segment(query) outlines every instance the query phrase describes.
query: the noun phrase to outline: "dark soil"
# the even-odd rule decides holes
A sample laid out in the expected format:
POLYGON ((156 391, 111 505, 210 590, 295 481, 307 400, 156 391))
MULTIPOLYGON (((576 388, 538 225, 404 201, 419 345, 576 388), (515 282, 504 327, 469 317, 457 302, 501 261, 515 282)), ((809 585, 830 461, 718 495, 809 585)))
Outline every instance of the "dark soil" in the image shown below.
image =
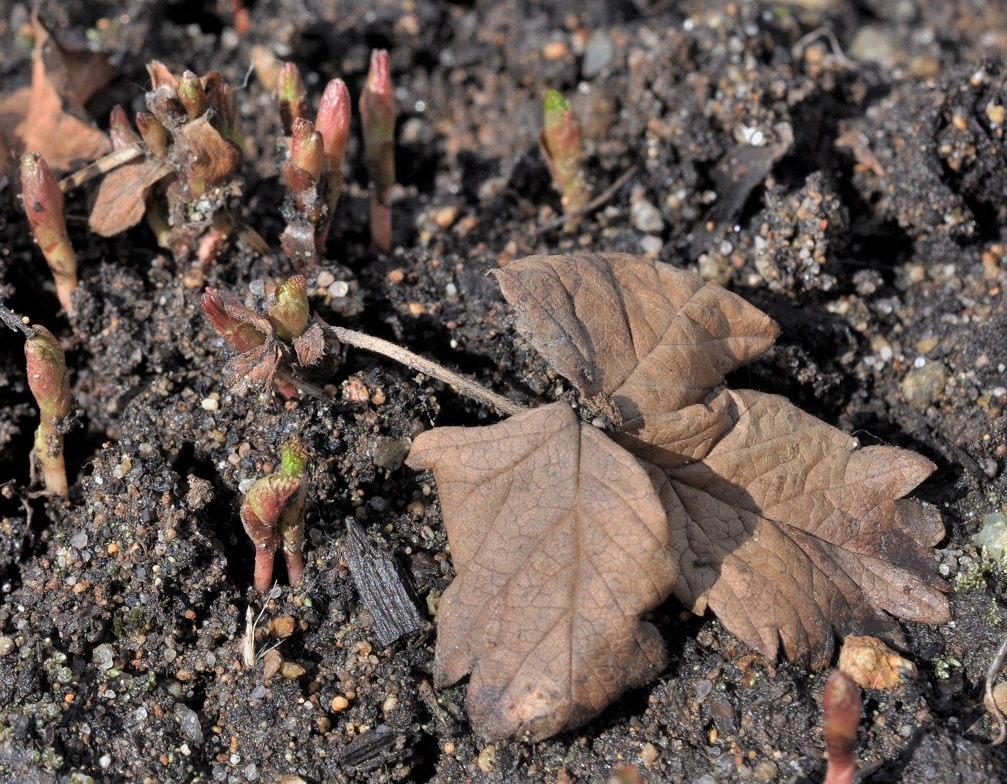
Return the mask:
MULTIPOLYGON (((146 61, 159 58, 174 70, 217 71, 241 86, 256 43, 301 66, 315 97, 338 74, 358 96, 372 46, 391 50, 399 111, 394 254, 380 259, 368 251, 366 180, 355 126, 350 168, 322 271, 350 284, 346 296, 312 285, 313 304, 324 318, 395 340, 524 403, 559 395, 554 377, 513 331, 507 307, 484 270, 514 257, 585 249, 649 254, 723 283, 771 314, 783 328, 776 348, 729 382, 779 393, 863 440, 916 448, 940 466, 917 495, 942 507, 948 534, 936 556, 953 585, 953 622, 940 629, 907 624, 906 634, 919 677, 893 692, 867 691, 858 754, 868 782, 995 782, 1006 760, 982 703, 983 677, 1004 633, 1005 584, 999 568, 982 562, 969 538, 1005 503, 1007 315, 1006 8, 994 0, 806 0, 799 2, 316 0, 248 0, 251 32, 235 34, 229 2, 76 2, 43 2, 42 15, 69 40, 98 39, 115 57, 121 76, 88 107, 101 119, 115 102, 142 109, 146 61), (589 137, 588 168, 598 194, 633 166, 631 180, 572 232, 536 230, 555 218, 560 204, 536 145, 544 87, 572 95, 589 137), (798 39, 823 26, 835 32, 841 51, 819 36, 805 47, 798 39), (790 124, 794 143, 778 147, 783 123, 790 124)), ((52 329, 66 346, 79 415, 67 441, 71 502, 29 494, 28 457, 37 415, 25 384, 21 339, 6 330, 0 340, 0 481, 0 780, 7 782, 377 781, 606 781, 613 773, 654 782, 819 781, 824 771, 819 702, 824 677, 750 653, 712 618, 692 618, 671 600, 651 617, 665 636, 672 664, 652 686, 628 694, 585 728, 541 743, 486 742, 471 733, 464 707, 465 686, 432 690, 433 626, 382 649, 348 570, 345 519, 356 519, 374 545, 398 557, 428 612, 453 577, 433 481, 400 465, 410 438, 433 425, 495 422, 495 413, 382 358, 356 351, 323 383, 332 397, 285 404, 269 392, 237 398, 220 381, 228 353, 203 317, 192 275, 161 254, 145 225, 106 242, 85 231, 88 192, 69 196, 70 232, 82 259, 76 318, 63 317, 19 206, 11 168, 0 192, 0 293, 10 306, 52 329), (279 446, 296 431, 313 453, 305 580, 261 595, 251 591, 253 552, 236 515, 242 489, 277 462, 279 446), (274 646, 289 667, 265 680, 263 652, 274 646)), ((252 76, 239 97, 248 135, 243 216, 277 251, 263 260, 237 245, 206 275, 206 283, 246 295, 250 281, 293 272, 279 248, 282 190, 274 167, 278 118, 269 96, 252 76)), ((27 5, 5 3, 0 26, 0 88, 10 90, 29 78, 30 52, 18 39, 27 5)))

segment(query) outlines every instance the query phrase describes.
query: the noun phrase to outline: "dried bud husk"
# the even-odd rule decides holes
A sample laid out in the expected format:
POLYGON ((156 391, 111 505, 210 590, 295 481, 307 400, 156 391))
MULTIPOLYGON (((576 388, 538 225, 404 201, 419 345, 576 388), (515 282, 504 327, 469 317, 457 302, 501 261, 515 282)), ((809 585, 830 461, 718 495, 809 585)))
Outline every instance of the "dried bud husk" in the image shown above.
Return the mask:
POLYGON ((293 123, 296 119, 305 118, 307 114, 307 90, 298 68, 293 62, 287 62, 280 69, 277 81, 277 96, 284 133, 288 135, 292 133, 293 123))
POLYGON ((394 142, 394 132, 396 116, 394 93, 392 88, 388 52, 376 49, 372 54, 369 73, 360 100, 360 109, 368 173, 371 183, 371 226, 372 244, 379 252, 388 252, 391 248, 391 191, 395 181, 394 142))
POLYGON ((63 455, 62 423, 69 413, 72 405, 64 353, 57 339, 44 327, 36 325, 32 328, 35 334, 25 342, 26 369, 29 387, 40 409, 40 423, 36 433, 33 454, 39 463, 47 491, 68 498, 68 486, 63 455))
POLYGON ((279 519, 289 499, 298 491, 300 484, 299 479, 283 474, 276 474, 258 479, 249 489, 241 505, 240 516, 245 530, 255 547, 255 565, 254 588, 259 591, 268 589, 272 579, 273 562, 276 550, 280 543, 280 534, 278 528, 279 519))
POLYGON ((77 273, 77 259, 67 233, 63 209, 63 197, 56 180, 43 158, 38 153, 29 153, 22 158, 20 169, 23 199, 26 212, 33 234, 47 262, 54 279, 57 295, 64 310, 69 314, 73 314, 72 293, 78 288, 77 273))
POLYGON ((823 726, 828 756, 828 765, 824 784, 852 784, 856 771, 855 747, 861 712, 861 697, 859 688, 853 679, 838 669, 831 675, 826 684, 822 699, 823 707, 823 726))
POLYGON ((170 87, 172 91, 176 92, 180 82, 162 62, 154 60, 147 64, 147 68, 152 84, 152 89, 156 90, 165 86, 170 87))
MULTIPOLYGON (((238 318, 233 314, 247 311, 238 298, 228 292, 213 289, 208 287, 202 297, 202 309, 214 327, 227 343, 240 353, 244 353, 264 344, 268 336, 248 322, 238 318)), ((253 316, 258 315, 248 311, 253 316)))
POLYGON ((190 71, 185 71, 179 81, 177 89, 178 98, 185 110, 190 120, 194 120, 202 116, 206 111, 209 105, 209 101, 198 76, 190 71))
POLYGON ((310 307, 307 295, 307 283, 304 275, 296 275, 283 282, 275 291, 275 300, 268 312, 269 319, 273 324, 277 337, 289 343, 304 333, 310 321, 310 307))
POLYGON ((549 89, 544 100, 544 127, 540 137, 540 147, 552 177, 554 185, 561 195, 564 214, 579 212, 590 200, 590 191, 583 172, 583 144, 580 126, 567 99, 558 91, 549 89))

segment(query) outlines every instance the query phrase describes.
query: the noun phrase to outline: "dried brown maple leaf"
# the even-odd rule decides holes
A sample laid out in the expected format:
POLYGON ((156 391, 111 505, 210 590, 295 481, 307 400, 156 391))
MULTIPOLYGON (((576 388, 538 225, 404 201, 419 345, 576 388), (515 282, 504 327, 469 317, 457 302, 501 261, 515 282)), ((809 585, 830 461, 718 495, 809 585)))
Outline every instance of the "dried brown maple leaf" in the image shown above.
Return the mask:
POLYGON ((664 666, 663 643, 657 630, 638 617, 667 597, 675 576, 669 560, 667 520, 646 473, 632 456, 591 425, 582 423, 566 403, 553 403, 489 427, 436 429, 418 436, 407 461, 412 468, 434 470, 457 575, 440 602, 435 679, 449 685, 471 671, 468 706, 472 722, 491 738, 521 733, 538 740, 590 720, 623 691, 651 680, 664 666))
POLYGON ((673 593, 694 612, 702 615, 708 606, 729 630, 770 658, 775 658, 780 640, 788 658, 820 669, 831 661, 835 632, 878 635, 901 643, 901 634, 891 616, 938 624, 950 619, 928 549, 943 537, 943 527, 937 512, 914 501, 898 501, 935 469, 931 462, 911 451, 881 446, 858 448, 856 440, 775 396, 744 389, 719 393, 708 406, 723 425, 722 433, 689 463, 668 468, 648 467, 669 516, 671 547, 679 572, 673 593))
MULTIPOLYGON (((527 733, 537 738, 583 722, 640 677, 642 670, 627 668, 632 677, 613 681, 608 695, 578 710, 577 688, 597 669, 610 672, 626 629, 663 589, 667 572, 649 534, 635 544, 649 559, 634 570, 596 555, 588 563, 604 584, 650 587, 644 602, 624 598, 572 613, 580 594, 556 589, 543 563, 577 574, 581 551, 557 550, 538 523, 569 507, 559 490, 575 475, 577 496, 586 499, 623 481, 621 472, 581 471, 590 432, 593 450, 602 450, 613 465, 635 457, 664 507, 673 592, 697 614, 713 608, 727 628, 771 658, 781 643, 788 658, 820 667, 830 661, 835 633, 867 632, 899 641, 899 631, 891 616, 932 623, 946 622, 950 613, 927 549, 944 536, 939 514, 917 502, 900 500, 934 469, 927 459, 890 446, 860 449, 856 441, 776 396, 750 391, 716 393, 724 374, 768 348, 777 330, 767 316, 721 288, 659 263, 616 254, 527 258, 496 273, 515 312, 517 329, 588 398, 611 398, 622 421, 613 437, 629 451, 581 427, 581 441, 550 440, 534 414, 523 415, 488 429, 431 431, 416 440, 409 465, 434 468, 460 585, 440 609, 436 675, 442 684, 472 673, 468 702, 476 728, 488 735, 527 733), (557 618, 578 617, 611 637, 581 656, 566 656, 566 670, 553 666, 568 651, 581 649, 559 623, 548 623, 542 605, 557 618), (535 601, 512 601, 511 586, 518 586, 535 601)), ((599 515, 577 516, 578 528, 595 524, 607 533, 633 519, 611 507, 599 515)), ((621 536, 616 551, 634 546, 621 536)))
POLYGON ((10 147, 18 154, 27 151, 40 153, 54 172, 66 171, 81 163, 96 159, 111 149, 110 139, 87 118, 83 104, 116 73, 104 55, 88 51, 74 51, 63 48, 35 15, 33 19, 34 44, 31 85, 15 91, 0 102, 0 134, 4 135, 10 147))

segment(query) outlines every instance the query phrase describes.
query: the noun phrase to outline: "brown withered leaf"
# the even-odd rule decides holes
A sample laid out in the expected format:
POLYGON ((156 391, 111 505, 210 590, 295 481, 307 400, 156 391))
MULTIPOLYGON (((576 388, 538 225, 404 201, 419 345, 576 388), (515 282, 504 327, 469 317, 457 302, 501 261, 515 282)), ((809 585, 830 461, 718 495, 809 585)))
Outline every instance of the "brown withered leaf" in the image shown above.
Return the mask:
POLYGON ((210 123, 206 114, 179 127, 175 130, 175 140, 183 156, 187 156, 188 164, 192 172, 202 177, 210 185, 220 185, 230 179, 241 163, 242 153, 235 143, 223 138, 210 123))
POLYGON ((665 599, 676 576, 668 559, 668 522, 648 477, 633 457, 592 426, 582 423, 566 403, 554 403, 486 428, 438 428, 418 436, 407 461, 415 469, 434 469, 457 576, 440 600, 435 675, 439 685, 451 684, 471 672, 467 704, 472 722, 487 736, 525 735, 537 740, 589 721, 624 690, 652 679, 664 666, 663 644, 658 631, 639 616, 665 599))
POLYGON ((930 474, 935 466, 915 452, 877 445, 858 449, 856 440, 799 409, 781 397, 747 390, 721 392, 706 406, 723 428, 719 439, 709 439, 693 454, 697 461, 664 468, 647 465, 669 517, 672 551, 678 572, 674 593, 691 611, 702 615, 708 606, 732 633, 773 659, 781 641, 787 658, 819 668, 830 662, 836 632, 870 634, 901 643, 901 633, 891 616, 937 624, 949 620, 949 610, 928 549, 944 536, 939 514, 915 501, 899 500, 930 474))
POLYGON ((108 137, 91 122, 84 110, 84 103, 116 73, 104 55, 88 51, 74 51, 63 48, 36 16, 33 20, 34 42, 31 85, 15 91, 0 102, 0 132, 17 155, 27 151, 39 152, 54 172, 66 171, 81 163, 93 160, 110 151, 111 145, 108 137))
POLYGON ((89 219, 91 229, 102 236, 111 237, 128 229, 140 221, 146 209, 146 198, 151 187, 174 171, 166 162, 153 156, 148 156, 140 161, 124 165, 105 176, 100 185, 89 219))
POLYGON ((437 678, 450 684, 470 671, 469 708, 475 728, 485 735, 527 734, 537 739, 584 722, 660 664, 660 644, 638 615, 659 601, 667 587, 696 614, 711 608, 728 629, 772 659, 781 647, 788 658, 820 668, 830 661, 836 632, 869 634, 900 643, 897 618, 940 624, 951 616, 929 549, 944 535, 938 512, 904 497, 935 468, 918 454, 890 447, 868 447, 774 395, 750 391, 717 391, 725 373, 769 348, 777 330, 767 316, 723 289, 666 265, 622 255, 526 258, 497 273, 523 335, 586 396, 612 397, 624 417, 612 440, 578 420, 566 404, 554 404, 486 428, 434 430, 417 438, 407 463, 416 468, 433 468, 458 577, 442 598, 438 621, 437 678), (653 484, 643 489, 630 465, 645 472, 653 484), (653 501, 664 508, 655 529, 653 501))

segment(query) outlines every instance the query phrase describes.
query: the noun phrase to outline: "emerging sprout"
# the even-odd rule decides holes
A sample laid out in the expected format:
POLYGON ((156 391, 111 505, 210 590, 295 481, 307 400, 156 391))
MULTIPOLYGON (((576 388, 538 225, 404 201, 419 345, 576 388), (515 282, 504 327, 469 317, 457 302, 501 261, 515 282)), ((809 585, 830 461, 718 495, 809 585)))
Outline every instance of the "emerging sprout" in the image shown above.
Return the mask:
POLYGON ((301 270, 315 265, 323 251, 342 183, 342 169, 351 116, 348 91, 341 80, 333 80, 326 86, 314 124, 306 119, 306 88, 294 64, 286 63, 280 71, 277 84, 277 95, 280 113, 288 141, 289 155, 280 170, 288 195, 284 209, 287 225, 281 238, 285 253, 301 270))
MULTIPOLYGON (((567 99, 558 91, 549 89, 544 100, 544 127, 539 139, 541 150, 556 189, 561 195, 564 214, 570 215, 584 208, 590 200, 590 191, 583 170, 583 144, 580 126, 567 99)), ((575 224, 567 223, 569 229, 575 224)))
POLYGON ((308 486, 307 475, 308 453, 300 439, 293 435, 282 448, 281 470, 276 474, 261 478, 250 487, 241 506, 240 516, 246 532, 255 545, 254 589, 267 590, 272 580, 273 564, 276 550, 282 546, 290 583, 294 584, 300 580, 304 569, 302 551, 304 539, 304 519, 308 486))
POLYGON ((309 453, 296 435, 291 437, 282 449, 281 462, 281 473, 299 481, 298 490, 289 500, 280 517, 279 532, 290 583, 295 584, 300 580, 304 569, 302 552, 304 540, 304 520, 307 500, 308 482, 307 469, 309 453))
POLYGON ((26 368, 29 387, 40 409, 40 423, 36 433, 33 451, 33 472, 36 459, 40 468, 46 491, 68 498, 68 488, 63 451, 63 424, 71 409, 71 400, 64 353, 57 339, 43 326, 34 325, 25 344, 26 368))
POLYGON ((63 208, 63 197, 56 180, 43 158, 38 153, 29 153, 22 158, 20 169, 23 198, 26 212, 34 237, 44 256, 54 278, 57 296, 64 310, 69 314, 73 314, 72 293, 78 288, 76 255, 68 237, 63 208))
POLYGON ((826 684, 822 699, 823 707, 823 727, 828 757, 826 774, 824 784, 852 784, 856 771, 856 761, 855 752, 857 732, 861 711, 861 698, 859 688, 854 680, 838 669, 831 675, 826 684))
POLYGON ((390 252, 392 243, 391 214, 391 192, 395 181, 394 134, 396 115, 394 95, 391 82, 388 51, 376 50, 372 54, 369 73, 360 99, 360 107, 367 167, 371 185, 371 244, 378 252, 390 252))
POLYGON ((322 137, 326 161, 326 175, 328 180, 327 195, 328 212, 321 232, 316 236, 317 246, 320 252, 324 249, 325 242, 342 186, 343 178, 343 165, 347 140, 351 121, 351 104, 348 90, 342 79, 333 79, 328 84, 323 93, 316 118, 315 127, 322 137))
POLYGON ((291 135, 294 120, 307 117, 307 90, 297 66, 291 62, 287 62, 280 69, 277 81, 277 95, 280 111, 281 119, 285 134, 291 135))
POLYGON ((263 384, 267 386, 276 380, 280 393, 287 399, 298 397, 298 393, 286 369, 294 365, 305 367, 319 361, 327 349, 320 325, 311 323, 306 281, 303 275, 296 275, 268 292, 266 316, 244 306, 238 298, 229 292, 208 288, 202 299, 203 310, 218 332, 239 354, 228 362, 226 380, 228 387, 238 394, 244 394, 254 385, 263 384))
POLYGON ((260 591, 268 589, 272 579, 273 564, 276 550, 280 542, 278 526, 281 514, 288 501, 299 490, 300 482, 296 479, 281 473, 260 478, 249 489, 241 505, 240 516, 245 530, 255 547, 254 589, 260 591))

